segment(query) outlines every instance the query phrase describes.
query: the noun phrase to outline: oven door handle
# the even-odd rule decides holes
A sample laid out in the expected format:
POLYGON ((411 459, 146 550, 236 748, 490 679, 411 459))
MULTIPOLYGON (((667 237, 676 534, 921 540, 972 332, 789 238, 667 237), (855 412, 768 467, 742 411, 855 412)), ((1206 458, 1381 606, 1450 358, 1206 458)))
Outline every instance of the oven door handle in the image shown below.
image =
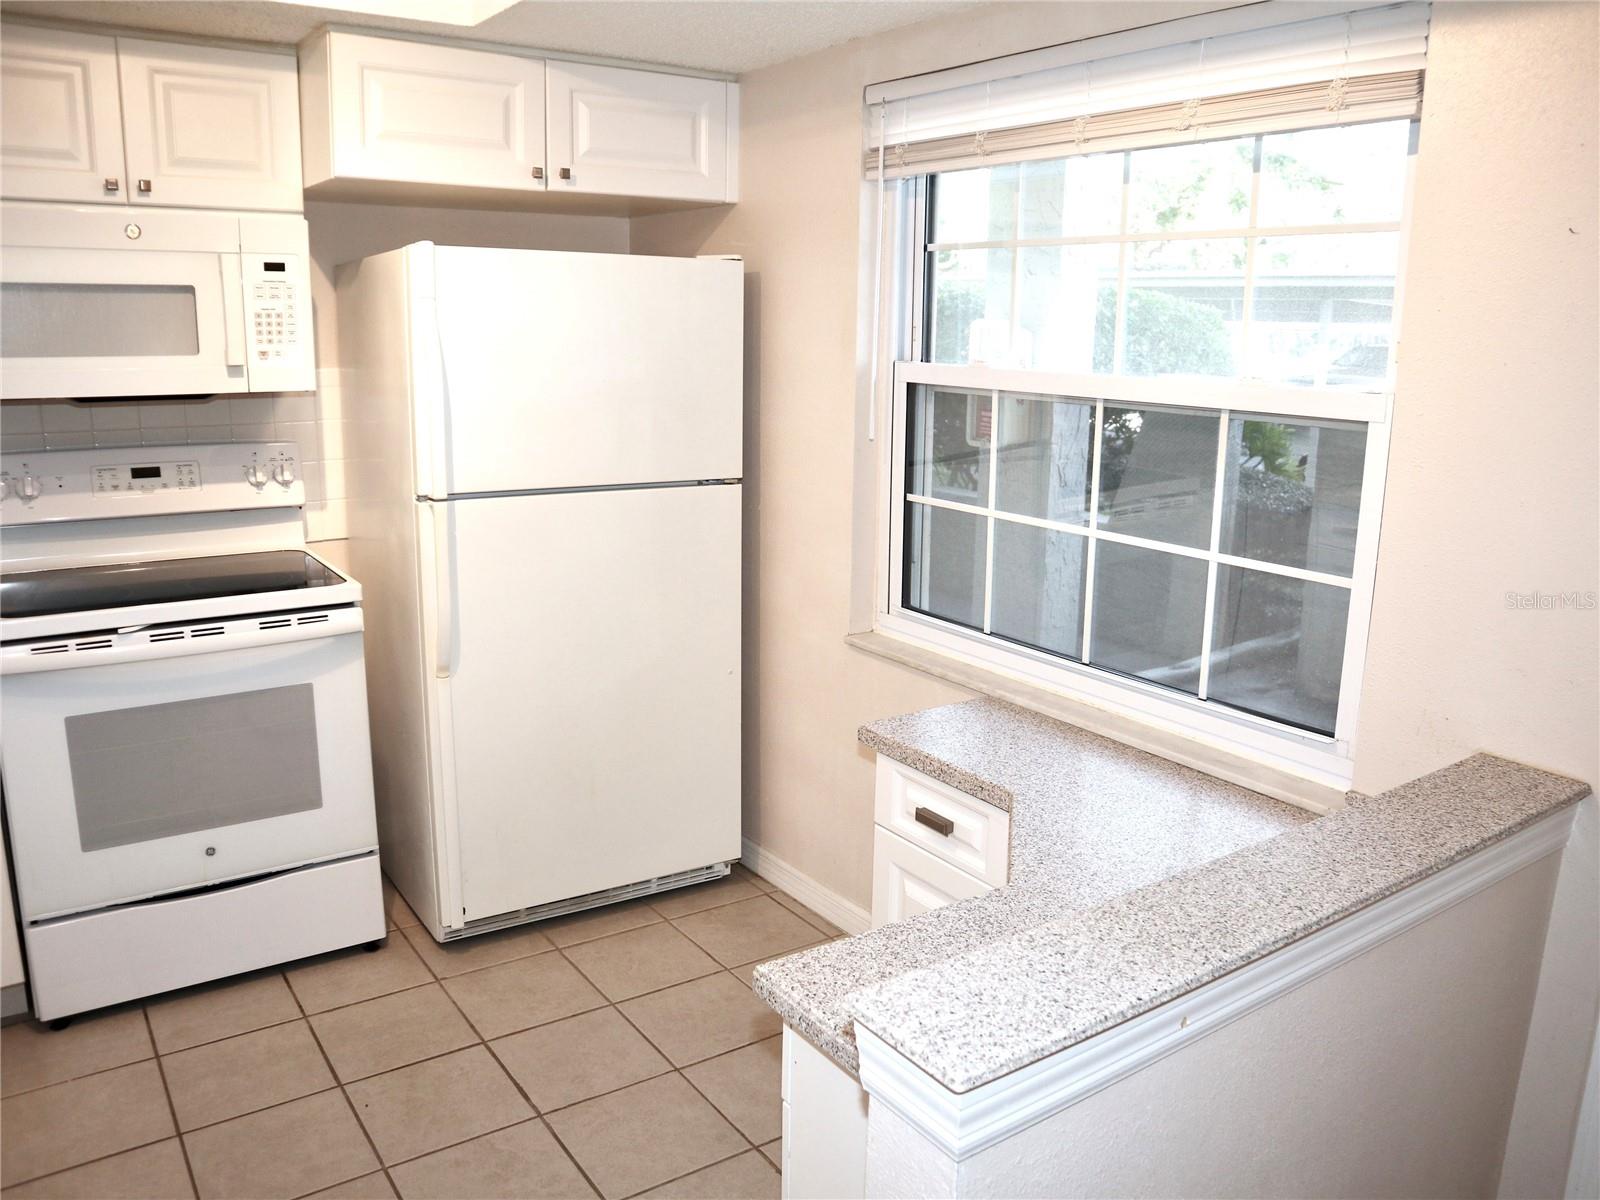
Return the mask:
POLYGON ((435 501, 430 504, 432 516, 434 550, 435 620, 435 674, 438 679, 449 679, 454 671, 453 651, 454 637, 454 588, 451 539, 452 517, 448 502, 435 501))

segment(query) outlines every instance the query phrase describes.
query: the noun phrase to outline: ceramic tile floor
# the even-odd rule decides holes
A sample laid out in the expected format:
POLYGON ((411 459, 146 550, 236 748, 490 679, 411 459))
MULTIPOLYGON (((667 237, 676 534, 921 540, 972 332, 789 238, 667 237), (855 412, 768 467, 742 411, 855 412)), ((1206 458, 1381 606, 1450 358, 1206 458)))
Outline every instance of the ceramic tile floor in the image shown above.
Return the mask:
POLYGON ((779 1193, 779 1021, 747 986, 754 963, 840 935, 837 928, 741 867, 726 880, 443 947, 432 941, 397 894, 388 892, 391 933, 380 951, 350 950, 80 1018, 58 1033, 26 1021, 0 1030, 0 1186, 4 1197, 161 1198, 419 1197, 476 1200, 504 1197, 776 1197, 779 1193))

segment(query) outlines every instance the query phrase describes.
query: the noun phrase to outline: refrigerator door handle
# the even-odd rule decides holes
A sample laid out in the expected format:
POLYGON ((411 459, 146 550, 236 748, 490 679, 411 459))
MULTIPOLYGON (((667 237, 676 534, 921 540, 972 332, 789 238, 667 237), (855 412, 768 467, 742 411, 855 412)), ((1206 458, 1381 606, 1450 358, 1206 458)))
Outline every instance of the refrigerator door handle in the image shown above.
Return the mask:
POLYGON ((442 680, 450 678, 454 670, 453 652, 454 638, 454 587, 451 548, 451 514, 447 503, 435 503, 431 505, 433 528, 435 607, 435 677, 442 680))

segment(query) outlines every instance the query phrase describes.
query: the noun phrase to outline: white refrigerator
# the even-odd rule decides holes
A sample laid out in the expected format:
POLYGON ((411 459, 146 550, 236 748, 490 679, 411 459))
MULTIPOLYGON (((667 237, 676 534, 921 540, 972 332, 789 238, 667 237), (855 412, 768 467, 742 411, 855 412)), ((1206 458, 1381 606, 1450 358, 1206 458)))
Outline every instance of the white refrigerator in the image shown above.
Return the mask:
POLYGON ((415 245, 341 266, 336 273, 341 402, 346 425, 350 568, 365 586, 372 744, 382 852, 389 875, 436 938, 449 939, 715 877, 740 855, 740 730, 742 391, 742 265, 737 261, 415 245))

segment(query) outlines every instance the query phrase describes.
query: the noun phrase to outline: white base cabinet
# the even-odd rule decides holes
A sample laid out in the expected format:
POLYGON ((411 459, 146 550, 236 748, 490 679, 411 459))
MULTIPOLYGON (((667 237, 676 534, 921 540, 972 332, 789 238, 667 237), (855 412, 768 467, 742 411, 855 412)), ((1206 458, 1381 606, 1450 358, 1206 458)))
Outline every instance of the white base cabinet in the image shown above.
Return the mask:
POLYGON ((987 892, 1006 883, 1009 845, 1009 814, 881 755, 877 761, 873 869, 872 920, 874 928, 987 892))
MULTIPOLYGON (((872 920, 874 928, 992 890, 1006 883, 1009 845, 1009 814, 881 755, 876 770, 872 920)), ((858 1080, 786 1025, 783 1035, 782 1090, 783 1147, 782 1186, 784 1200, 857 1200, 866 1194, 869 1097, 858 1080)))
POLYGON ((786 1025, 782 1045, 782 1194, 785 1200, 847 1200, 864 1196, 866 1163, 868 1096, 856 1079, 786 1025))

